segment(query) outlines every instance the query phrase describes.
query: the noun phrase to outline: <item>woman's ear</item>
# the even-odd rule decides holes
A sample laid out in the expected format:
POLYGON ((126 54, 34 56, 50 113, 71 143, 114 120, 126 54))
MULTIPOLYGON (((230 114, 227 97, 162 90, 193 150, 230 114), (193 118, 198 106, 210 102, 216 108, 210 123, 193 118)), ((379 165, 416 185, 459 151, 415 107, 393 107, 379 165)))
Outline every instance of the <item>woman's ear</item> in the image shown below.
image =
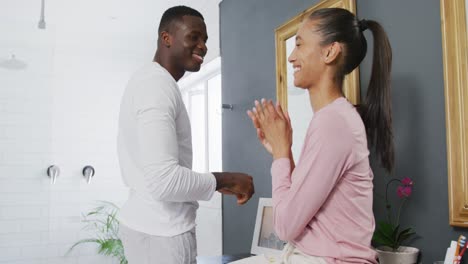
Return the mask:
POLYGON ((323 53, 323 59, 326 64, 331 64, 336 62, 339 56, 342 52, 342 46, 341 44, 337 42, 333 42, 325 47, 323 53))

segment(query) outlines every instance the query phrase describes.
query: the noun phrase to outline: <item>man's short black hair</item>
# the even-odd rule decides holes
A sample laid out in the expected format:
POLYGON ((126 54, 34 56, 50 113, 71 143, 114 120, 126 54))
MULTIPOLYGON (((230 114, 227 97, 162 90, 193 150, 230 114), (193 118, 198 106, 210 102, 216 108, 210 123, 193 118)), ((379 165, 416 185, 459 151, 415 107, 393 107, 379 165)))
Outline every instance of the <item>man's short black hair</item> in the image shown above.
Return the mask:
POLYGON ((187 15, 191 16, 195 16, 201 18, 203 21, 204 19, 201 13, 194 9, 186 6, 175 6, 166 10, 163 15, 161 19, 158 31, 159 34, 163 31, 167 31, 169 32, 171 24, 175 21, 183 19, 182 18, 182 17, 187 15))

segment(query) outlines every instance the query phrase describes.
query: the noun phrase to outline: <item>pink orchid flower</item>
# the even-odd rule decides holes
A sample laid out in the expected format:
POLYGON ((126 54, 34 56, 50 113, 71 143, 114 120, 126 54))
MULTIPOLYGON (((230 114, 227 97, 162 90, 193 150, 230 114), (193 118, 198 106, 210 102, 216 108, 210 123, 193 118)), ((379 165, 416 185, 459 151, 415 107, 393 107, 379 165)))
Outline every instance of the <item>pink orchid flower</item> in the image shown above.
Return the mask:
POLYGON ((407 177, 406 177, 402 179, 401 182, 403 185, 408 186, 412 186, 413 184, 413 182, 411 178, 407 177))
POLYGON ((398 186, 397 191, 397 195, 401 198, 408 197, 410 196, 412 192, 412 188, 409 186, 398 186))

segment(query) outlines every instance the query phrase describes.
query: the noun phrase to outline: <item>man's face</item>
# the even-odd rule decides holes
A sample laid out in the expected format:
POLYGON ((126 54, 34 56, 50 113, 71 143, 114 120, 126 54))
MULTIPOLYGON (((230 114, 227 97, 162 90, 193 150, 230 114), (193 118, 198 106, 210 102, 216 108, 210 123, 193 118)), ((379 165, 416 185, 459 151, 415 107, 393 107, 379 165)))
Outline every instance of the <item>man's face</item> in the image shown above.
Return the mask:
POLYGON ((203 63, 203 59, 207 52, 206 42, 208 38, 205 23, 201 18, 194 16, 190 16, 183 16, 181 21, 176 22, 174 26, 173 41, 171 48, 171 57, 177 65, 185 71, 191 71, 189 72, 199 71, 202 63, 203 63))

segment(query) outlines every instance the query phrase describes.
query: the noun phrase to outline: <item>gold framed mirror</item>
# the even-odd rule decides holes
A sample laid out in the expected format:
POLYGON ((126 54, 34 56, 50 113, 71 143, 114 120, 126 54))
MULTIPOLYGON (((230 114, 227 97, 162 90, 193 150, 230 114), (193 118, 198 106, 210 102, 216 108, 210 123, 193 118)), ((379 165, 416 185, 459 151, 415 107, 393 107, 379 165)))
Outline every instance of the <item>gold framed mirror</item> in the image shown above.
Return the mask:
MULTIPOLYGON (((276 48, 276 91, 277 99, 281 104, 283 108, 289 112, 294 129, 292 150, 294 159, 298 158, 308 125, 313 115, 312 110, 310 106, 308 93, 303 89, 294 87, 293 80, 293 68, 287 59, 295 45, 295 36, 300 24, 304 18, 314 11, 323 8, 332 8, 334 7, 347 9, 356 15, 356 4, 355 0, 325 0, 301 12, 294 17, 277 28, 275 32, 276 48)), ((359 67, 345 77, 343 91, 348 100, 354 105, 358 104, 360 100, 359 77, 359 67)))
POLYGON ((446 121, 447 152, 449 207, 449 223, 453 226, 468 227, 468 136, 467 132, 468 126, 468 51, 468 40, 467 33, 468 23, 467 19, 468 7, 468 0, 441 0, 441 21, 443 52, 444 76, 444 86, 446 121))

